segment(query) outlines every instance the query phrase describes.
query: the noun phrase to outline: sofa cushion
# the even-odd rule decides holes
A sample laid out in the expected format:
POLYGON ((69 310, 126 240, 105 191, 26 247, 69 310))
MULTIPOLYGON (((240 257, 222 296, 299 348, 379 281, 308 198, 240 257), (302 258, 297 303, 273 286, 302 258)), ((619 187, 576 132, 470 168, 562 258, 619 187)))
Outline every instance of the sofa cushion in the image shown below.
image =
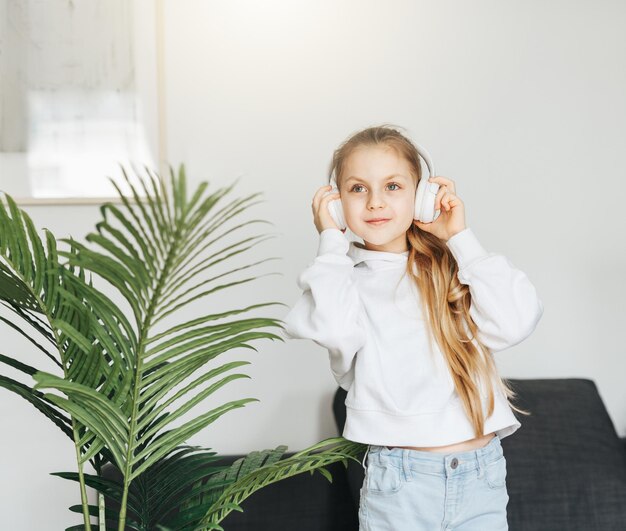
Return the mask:
MULTIPOLYGON (((510 499, 507 508, 510 531, 624 531, 626 527, 626 452, 593 381, 586 379, 508 379, 509 383, 518 396, 515 405, 532 412, 531 416, 516 414, 523 426, 515 433, 501 440, 507 463, 507 486, 510 499)), ((352 498, 357 508, 364 472, 360 464, 350 461, 347 472, 352 498)), ((338 388, 333 401, 333 409, 339 433, 342 433, 345 422, 345 390, 338 388)))
POLYGON ((626 452, 593 381, 586 379, 538 379, 534 380, 510 380, 511 386, 518 394, 517 407, 531 411, 531 416, 517 415, 522 425, 518 432, 501 440, 508 467, 507 485, 510 498, 508 512, 511 529, 522 531, 558 531, 566 529, 570 531, 624 531, 626 527, 626 452))

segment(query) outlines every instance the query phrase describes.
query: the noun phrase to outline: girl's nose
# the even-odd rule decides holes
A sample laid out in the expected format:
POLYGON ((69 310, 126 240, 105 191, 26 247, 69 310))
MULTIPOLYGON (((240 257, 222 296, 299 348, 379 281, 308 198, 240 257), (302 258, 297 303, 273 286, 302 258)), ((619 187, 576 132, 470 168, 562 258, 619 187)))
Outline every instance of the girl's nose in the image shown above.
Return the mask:
POLYGON ((371 209, 374 208, 381 208, 385 206, 385 203, 382 201, 368 201, 367 206, 367 208, 371 209))
POLYGON ((367 203, 368 208, 375 208, 384 206, 384 202, 382 198, 371 197, 368 201, 368 205, 367 203))

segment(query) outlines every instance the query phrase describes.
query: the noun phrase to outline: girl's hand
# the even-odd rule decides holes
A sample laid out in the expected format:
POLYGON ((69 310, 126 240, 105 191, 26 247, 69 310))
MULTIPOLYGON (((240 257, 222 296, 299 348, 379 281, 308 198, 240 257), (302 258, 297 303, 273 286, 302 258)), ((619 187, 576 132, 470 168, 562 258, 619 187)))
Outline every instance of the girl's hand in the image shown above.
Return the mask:
MULTIPOLYGON (((331 228, 339 229, 332 217, 328 208, 328 204, 331 200, 340 199, 340 193, 335 193, 324 196, 325 193, 330 191, 332 185, 326 185, 318 189, 313 198, 312 207, 315 225, 319 233, 326 229, 331 228)), ((341 232, 345 232, 344 228, 341 232)))
POLYGON ((430 223, 425 223, 415 220, 412 222, 420 229, 430 233, 447 242, 453 236, 466 228, 464 204, 459 197, 455 195, 455 184, 452 180, 439 176, 430 177, 428 182, 434 182, 440 184, 435 200, 435 210, 442 210, 436 220, 430 223))

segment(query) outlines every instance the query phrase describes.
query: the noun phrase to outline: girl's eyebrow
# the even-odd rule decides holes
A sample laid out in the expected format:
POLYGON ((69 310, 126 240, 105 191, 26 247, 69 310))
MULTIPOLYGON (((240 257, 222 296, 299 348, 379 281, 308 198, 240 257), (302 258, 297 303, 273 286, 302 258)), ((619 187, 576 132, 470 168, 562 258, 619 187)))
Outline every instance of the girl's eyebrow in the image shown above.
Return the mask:
MULTIPOLYGON (((385 180, 391 179, 393 178, 408 179, 407 177, 401 174, 392 174, 382 179, 385 180)), ((356 180, 360 181, 367 182, 367 181, 357 176, 351 176, 344 182, 348 183, 349 181, 356 180)))

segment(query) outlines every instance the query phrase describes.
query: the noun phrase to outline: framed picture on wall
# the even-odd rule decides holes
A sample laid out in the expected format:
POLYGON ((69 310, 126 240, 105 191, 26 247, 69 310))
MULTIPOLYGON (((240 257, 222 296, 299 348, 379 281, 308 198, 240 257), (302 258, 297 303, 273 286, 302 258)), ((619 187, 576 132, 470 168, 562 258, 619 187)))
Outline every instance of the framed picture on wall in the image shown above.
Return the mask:
POLYGON ((122 179, 122 166, 131 181, 138 182, 135 172, 142 172, 145 166, 159 172, 160 161, 165 160, 161 84, 162 80, 160 0, 83 0, 76 2, 65 0, 0 0, 0 191, 8 193, 21 204, 99 203, 117 198, 118 194, 109 178, 121 183, 124 195, 130 191, 122 179))

